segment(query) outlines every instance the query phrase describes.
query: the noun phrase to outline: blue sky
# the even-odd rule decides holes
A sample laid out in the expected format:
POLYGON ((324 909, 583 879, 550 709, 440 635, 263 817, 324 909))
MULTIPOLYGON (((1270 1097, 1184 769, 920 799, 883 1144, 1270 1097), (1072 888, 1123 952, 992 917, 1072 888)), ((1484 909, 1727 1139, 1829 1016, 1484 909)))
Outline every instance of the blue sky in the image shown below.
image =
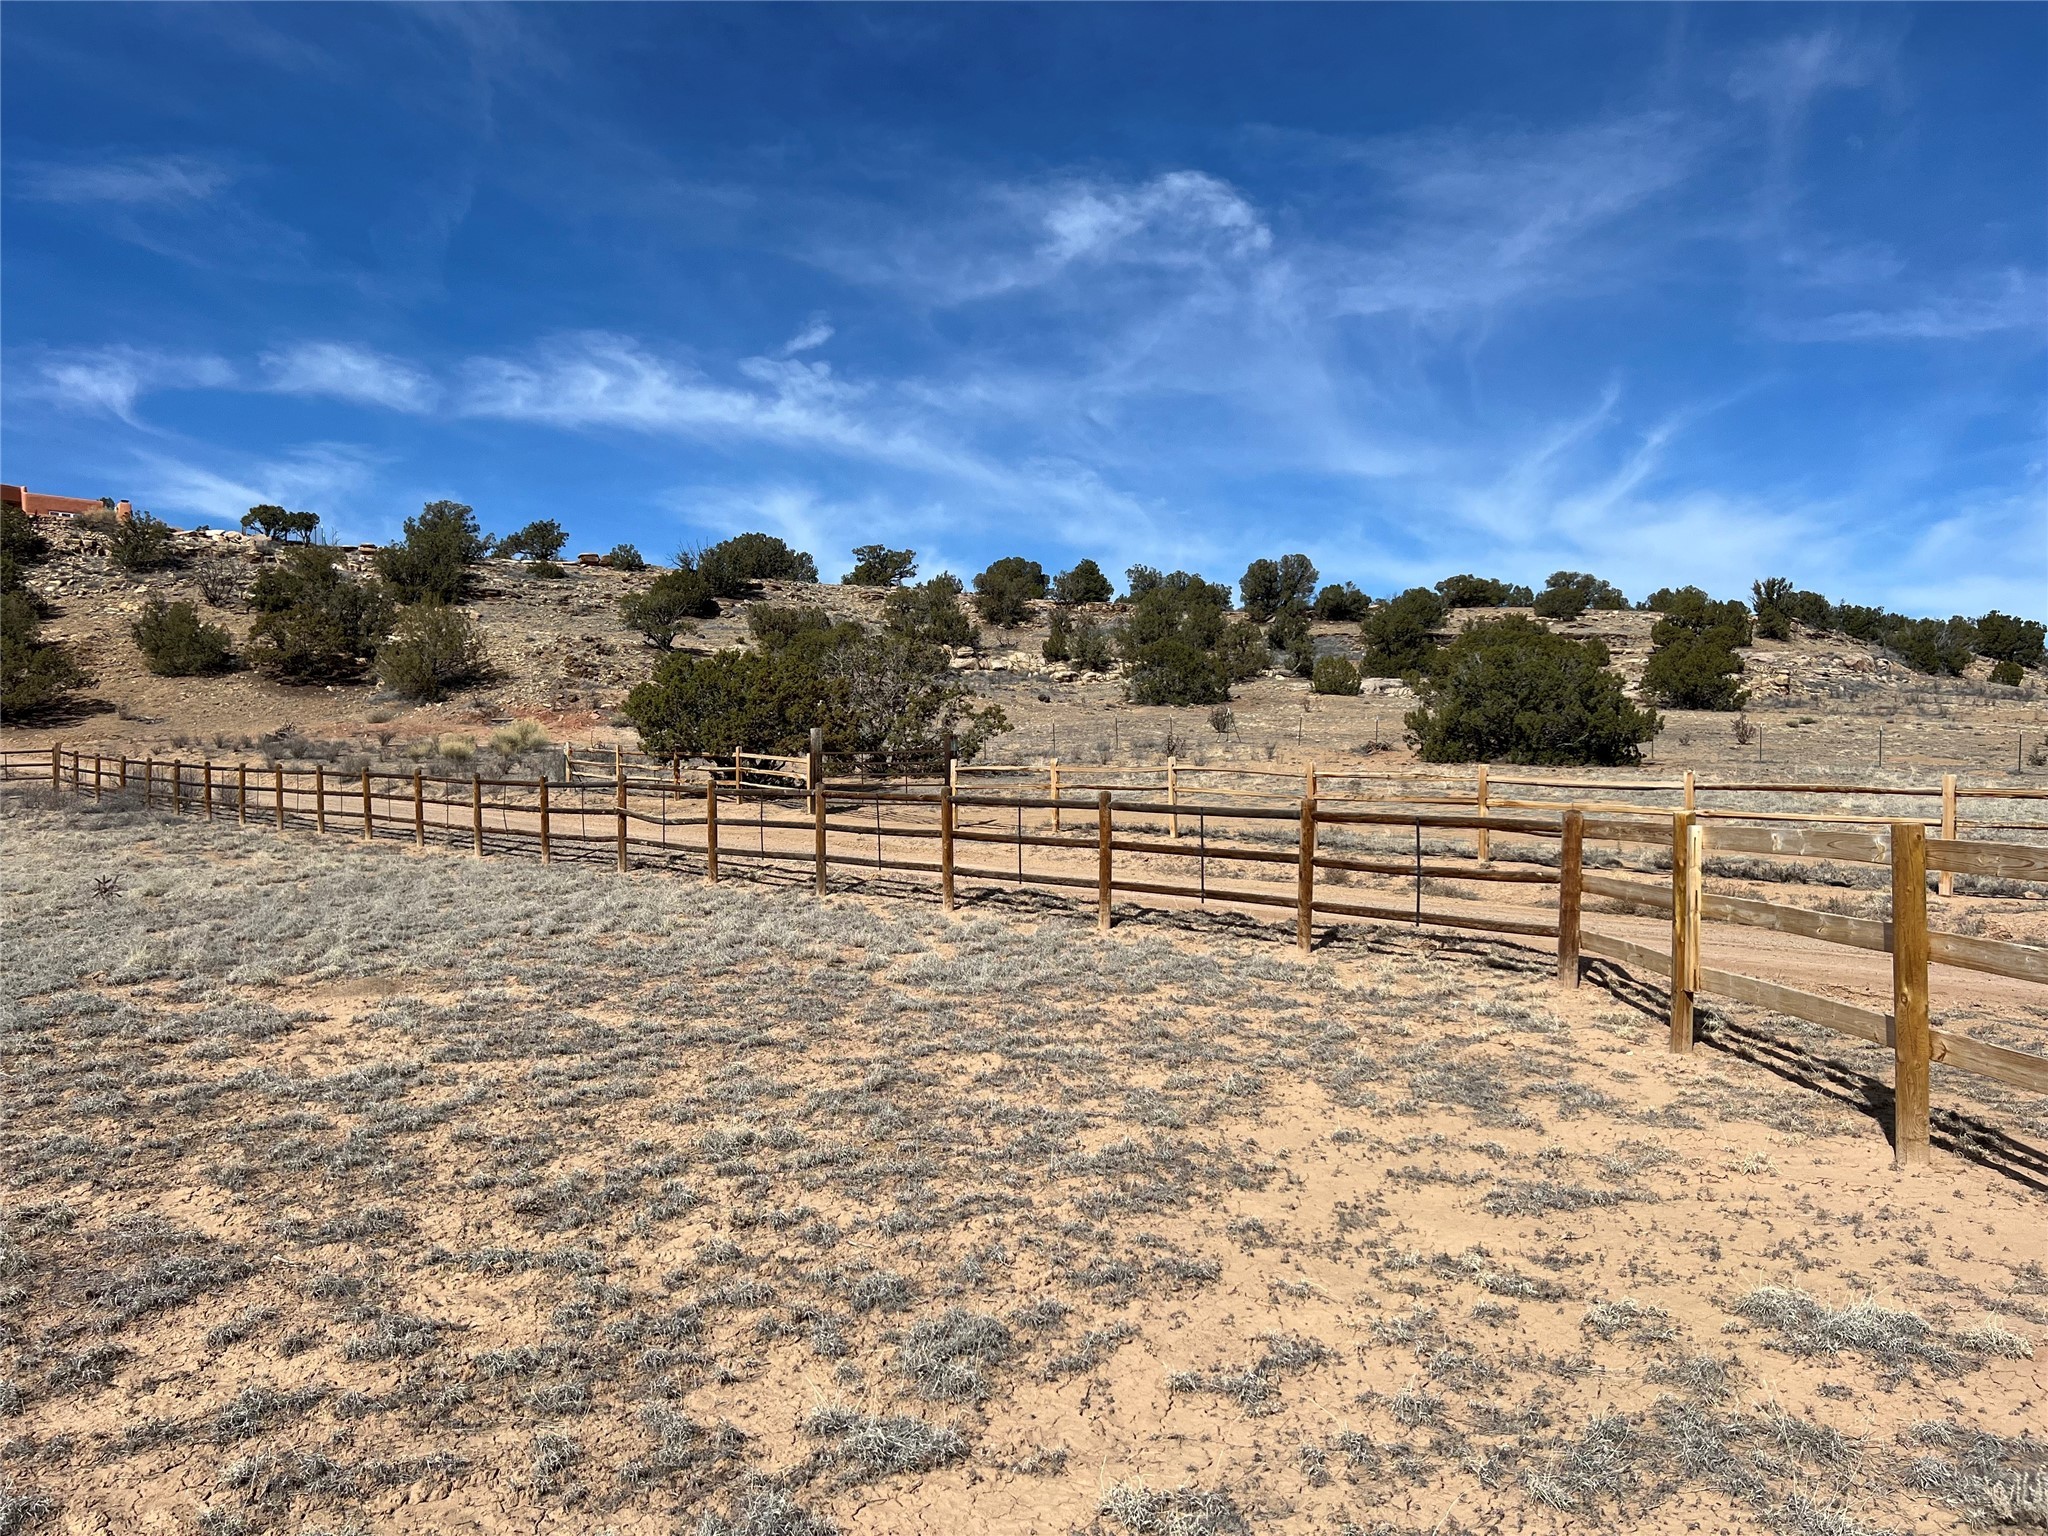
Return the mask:
POLYGON ((1691 580, 1732 596, 1761 573, 1913 612, 2048 611, 2048 6, 858 7, 102 6, 14 4, 5 13, 2 474, 58 493, 126 495, 176 522, 229 521, 258 499, 317 510, 347 538, 386 538, 426 499, 463 499, 496 531, 555 515, 581 550, 630 539, 652 557, 749 527, 784 533, 837 575, 853 543, 882 540, 968 575, 997 555, 1182 565, 1232 580, 1251 557, 1297 549, 1376 594, 1468 569, 1535 582, 1558 566, 1597 570, 1632 593, 1691 580))

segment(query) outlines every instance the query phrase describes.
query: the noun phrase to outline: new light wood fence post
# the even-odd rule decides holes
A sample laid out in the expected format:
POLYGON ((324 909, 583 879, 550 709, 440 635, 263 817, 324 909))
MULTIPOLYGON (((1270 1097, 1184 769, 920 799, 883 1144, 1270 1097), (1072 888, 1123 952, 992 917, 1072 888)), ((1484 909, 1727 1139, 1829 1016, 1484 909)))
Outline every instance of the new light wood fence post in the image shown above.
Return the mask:
POLYGON ((1930 1159, 1930 1055, 1928 972, 1929 944, 1926 914, 1926 866, 1925 829, 1919 822, 1895 822, 1892 826, 1892 908, 1895 1167, 1902 1169, 1925 1165, 1930 1159))
POLYGON ((1048 772, 1048 794, 1054 803, 1052 810, 1052 830, 1055 835, 1059 835, 1062 830, 1061 812, 1058 802, 1060 793, 1059 770, 1059 761, 1055 758, 1050 761, 1048 772))
POLYGON ((544 775, 538 781, 539 832, 541 853, 544 864, 551 863, 550 800, 550 785, 544 775))
MULTIPOLYGON (((1480 764, 1476 773, 1475 806, 1476 813, 1483 821, 1489 815, 1490 790, 1487 764, 1480 764)), ((1476 857, 1481 863, 1490 862, 1490 830, 1483 824, 1476 833, 1476 857)))
POLYGON ((61 745, 53 745, 50 750, 50 772, 51 788, 53 793, 61 788, 61 745))
POLYGON ((628 868, 628 842, 627 791, 622 762, 616 758, 617 750, 615 746, 615 805, 616 827, 616 865, 618 873, 625 874, 628 868))
POLYGON ((1683 809, 1689 813, 1696 811, 1695 770, 1685 769, 1683 775, 1683 809))
POLYGON ((1673 818, 1672 855, 1672 915, 1670 1016, 1670 1051, 1690 1054, 1694 1044, 1693 996, 1698 983, 1698 967, 1700 878, 1698 864, 1700 842, 1693 814, 1679 811, 1673 818))
POLYGON ((1177 839, 1181 834, 1181 825, 1178 810, 1177 761, 1171 755, 1166 762, 1166 788, 1172 837, 1177 839))
POLYGON ((573 747, 566 742, 563 747, 565 784, 572 782, 574 777, 573 762, 573 747))
POLYGON ((823 767, 823 740, 821 727, 812 727, 809 739, 808 776, 812 788, 814 835, 815 887, 819 897, 827 893, 827 856, 826 791, 823 767))
MULTIPOLYGON (((1941 786, 1941 818, 1940 837, 1945 840, 1954 840, 1958 834, 1957 807, 1957 783, 1955 773, 1943 774, 1941 786)), ((1939 875, 1939 894, 1944 898, 1954 896, 1954 872, 1943 870, 1939 875)))
POLYGON ((285 771, 281 763, 274 764, 274 790, 275 824, 277 829, 282 831, 286 823, 285 798, 285 771))
MULTIPOLYGON (((1297 946, 1303 956, 1311 952, 1313 941, 1314 861, 1317 837, 1315 796, 1311 794, 1302 798, 1300 810, 1297 891, 1297 946)), ((1311 766, 1309 777, 1313 783, 1314 770, 1311 766)))
POLYGON ((247 788, 247 763, 237 763, 237 807, 238 825, 246 826, 248 797, 247 788))
POLYGON ((480 858, 484 856, 484 834, 482 789, 480 774, 473 774, 472 793, 473 854, 480 858))
POLYGON ((707 883, 716 885, 718 878, 718 803, 715 768, 707 775, 706 796, 706 859, 707 883))
POLYGON ((1580 982, 1580 945, 1582 894, 1583 813, 1575 808, 1563 812, 1561 828, 1558 918, 1558 972, 1560 981, 1575 988, 1580 982))
POLYGON ((368 843, 374 840, 373 792, 371 770, 366 767, 361 771, 361 789, 363 833, 364 841, 368 843))
POLYGON ((423 779, 422 770, 416 768, 413 778, 413 816, 416 847, 423 847, 425 843, 424 829, 425 825, 424 814, 423 779))
POLYGON ((326 828, 326 799, 324 779, 324 764, 316 765, 315 774, 315 792, 316 832, 324 835, 326 828))
POLYGON ((214 818, 213 787, 214 771, 211 762, 207 761, 203 766, 204 777, 203 790, 204 810, 205 818, 210 822, 214 818))
POLYGON ((1110 931, 1112 920, 1112 816, 1110 791, 1100 790, 1097 797, 1098 901, 1098 931, 1105 934, 1110 931))

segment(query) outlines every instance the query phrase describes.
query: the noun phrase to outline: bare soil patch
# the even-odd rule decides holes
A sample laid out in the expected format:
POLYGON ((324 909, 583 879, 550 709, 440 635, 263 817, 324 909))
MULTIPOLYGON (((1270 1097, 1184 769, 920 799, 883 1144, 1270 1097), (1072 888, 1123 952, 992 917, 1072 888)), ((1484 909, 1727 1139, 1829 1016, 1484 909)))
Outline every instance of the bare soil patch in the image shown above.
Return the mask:
POLYGON ((1859 1048, 1717 1004, 1692 1059, 1664 1055, 1653 999, 1555 984, 1548 958, 1509 945, 1364 930, 1302 962, 1264 926, 1196 913, 1131 923, 1102 940, 1064 903, 992 895, 953 922, 926 905, 444 855, 146 818, 118 802, 12 800, 1 825, 9 996, 1 1455, 6 1521, 67 1531, 916 1531, 1950 1530, 2048 1519, 2043 1340, 2048 1331, 2048 1205, 2027 1109, 1941 1076, 1937 1165, 1907 1180, 1891 1173, 1881 1073, 1859 1048))

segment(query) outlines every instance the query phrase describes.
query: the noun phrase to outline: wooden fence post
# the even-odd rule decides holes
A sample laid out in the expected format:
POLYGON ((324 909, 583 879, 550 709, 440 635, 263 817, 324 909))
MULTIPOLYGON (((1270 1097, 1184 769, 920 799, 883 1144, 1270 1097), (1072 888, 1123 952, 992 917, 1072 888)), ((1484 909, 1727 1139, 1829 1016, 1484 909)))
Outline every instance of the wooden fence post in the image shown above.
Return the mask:
POLYGON ((153 756, 144 759, 144 780, 145 808, 153 808, 154 779, 153 772, 153 756))
POLYGON ((413 815, 416 846, 421 847, 425 846, 424 825, 423 777, 422 770, 416 768, 413 778, 413 815))
POLYGON ((1166 787, 1172 838, 1177 838, 1182 834, 1178 808, 1177 779, 1177 762, 1175 757, 1170 756, 1167 761, 1166 770, 1166 787))
POLYGON ((574 775, 573 756, 573 747, 566 742, 563 747, 565 784, 573 782, 574 775))
POLYGON ((816 893, 822 897, 827 891, 827 855, 826 794, 823 767, 823 740, 821 727, 812 727, 809 739, 808 776, 812 787, 814 830, 814 853, 816 893))
POLYGON ((374 841, 373 792, 371 770, 366 766, 361 773, 361 788, 363 835, 366 843, 374 841))
POLYGON ((103 765, 101 754, 95 753, 94 796, 96 800, 101 798, 102 792, 103 765))
POLYGON ((61 745, 53 744, 50 750, 50 770, 51 788, 54 794, 61 786, 61 745))
POLYGON ((549 782, 543 775, 538 782, 538 798, 541 854, 544 864, 551 863, 550 804, 549 782))
POLYGON ((614 742, 614 756, 615 778, 623 778, 623 766, 622 749, 619 743, 614 742))
POLYGON ((125 791, 128 785, 128 760, 123 752, 119 762, 117 786, 120 790, 125 791))
POLYGON ((211 821, 214 816, 213 791, 213 772, 211 761, 206 761, 203 766, 204 779, 203 788, 204 812, 206 820, 211 821))
POLYGON ((1560 981, 1574 987, 1579 985, 1582 882, 1583 812, 1569 808, 1562 814, 1558 919, 1558 972, 1560 981))
POLYGON ((1696 810, 1695 774, 1693 769, 1685 769, 1683 775, 1683 808, 1688 814, 1696 810))
POLYGON ((1305 798, 1313 800, 1317 797, 1318 789, 1317 764, 1312 760, 1306 765, 1304 780, 1304 788, 1305 798))
POLYGON ((939 790, 940 867, 943 911, 951 913, 955 908, 954 848, 955 812, 951 783, 942 783, 939 790))
MULTIPOLYGON (((1488 766, 1482 763, 1477 767, 1476 778, 1475 807, 1477 815, 1483 820, 1489 815, 1490 793, 1488 766)), ((1490 862, 1490 830, 1482 825, 1476 833, 1476 857, 1481 863, 1490 862)))
MULTIPOLYGON (((1314 794, 1302 798, 1300 810, 1297 895, 1297 943, 1299 951, 1305 955, 1311 951, 1313 940, 1314 862, 1317 838, 1316 803, 1314 794)), ((1309 777, 1313 781, 1314 771, 1312 766, 1309 777)))
POLYGON ((1048 772, 1048 793, 1054 804, 1052 810, 1052 830, 1055 835, 1061 834, 1062 828, 1061 812, 1058 802, 1060 793, 1059 770, 1059 761, 1055 758, 1050 761, 1048 772))
POLYGON ((172 806, 174 815, 182 814, 182 762, 174 760, 172 764, 172 806))
POLYGON ((1672 856, 1672 916, 1670 1022, 1670 1051, 1689 1054, 1694 1046, 1693 995, 1697 985, 1698 962, 1700 877, 1698 867, 1699 837, 1692 813, 1679 811, 1673 818, 1672 856))
POLYGON ((615 768, 616 861, 618 873, 626 873, 628 868, 628 842, 627 791, 622 761, 615 768))
POLYGON ((472 797, 473 850, 475 857, 484 857, 483 805, 480 774, 473 774, 472 797))
MULTIPOLYGON (((1958 836, 1956 774, 1943 774, 1941 786, 1941 818, 1940 837, 1945 840, 1953 840, 1958 836)), ((1939 894, 1943 897, 1952 897, 1954 890, 1954 873, 1943 869, 1939 874, 1939 894)))
POLYGON ((315 770, 315 808, 316 832, 323 835, 326 830, 325 823, 326 817, 324 773, 324 764, 317 764, 315 770))
POLYGON ((237 803, 238 825, 247 826, 247 763, 237 763, 237 803))
POLYGON ((275 823, 278 830, 282 831, 286 823, 285 796, 285 770, 280 762, 274 765, 274 785, 275 823))
POLYGON ((1930 1053, 1928 973, 1929 945, 1926 915, 1926 865, 1925 828, 1918 822, 1895 822, 1892 826, 1892 926, 1895 1075, 1894 1148, 1897 1169, 1926 1165, 1930 1157, 1930 1053))
POLYGON ((1098 890, 1098 931, 1106 934, 1112 927, 1112 816, 1110 791, 1100 789, 1097 800, 1098 890))
POLYGON ((716 773, 715 769, 707 775, 706 796, 706 855, 707 883, 716 885, 718 878, 718 815, 716 773))

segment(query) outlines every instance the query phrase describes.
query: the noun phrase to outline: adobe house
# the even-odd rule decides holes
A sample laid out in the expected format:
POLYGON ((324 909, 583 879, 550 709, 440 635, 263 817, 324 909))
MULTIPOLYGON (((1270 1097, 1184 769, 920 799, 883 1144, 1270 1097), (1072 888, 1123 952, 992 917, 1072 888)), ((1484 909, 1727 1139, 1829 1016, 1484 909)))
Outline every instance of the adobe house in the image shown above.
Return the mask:
POLYGON ((70 522, 84 514, 111 510, 119 523, 128 523, 132 518, 132 504, 127 500, 111 501, 101 498, 84 498, 60 496, 29 491, 24 486, 0 484, 0 504, 16 505, 30 517, 60 522, 70 522))

